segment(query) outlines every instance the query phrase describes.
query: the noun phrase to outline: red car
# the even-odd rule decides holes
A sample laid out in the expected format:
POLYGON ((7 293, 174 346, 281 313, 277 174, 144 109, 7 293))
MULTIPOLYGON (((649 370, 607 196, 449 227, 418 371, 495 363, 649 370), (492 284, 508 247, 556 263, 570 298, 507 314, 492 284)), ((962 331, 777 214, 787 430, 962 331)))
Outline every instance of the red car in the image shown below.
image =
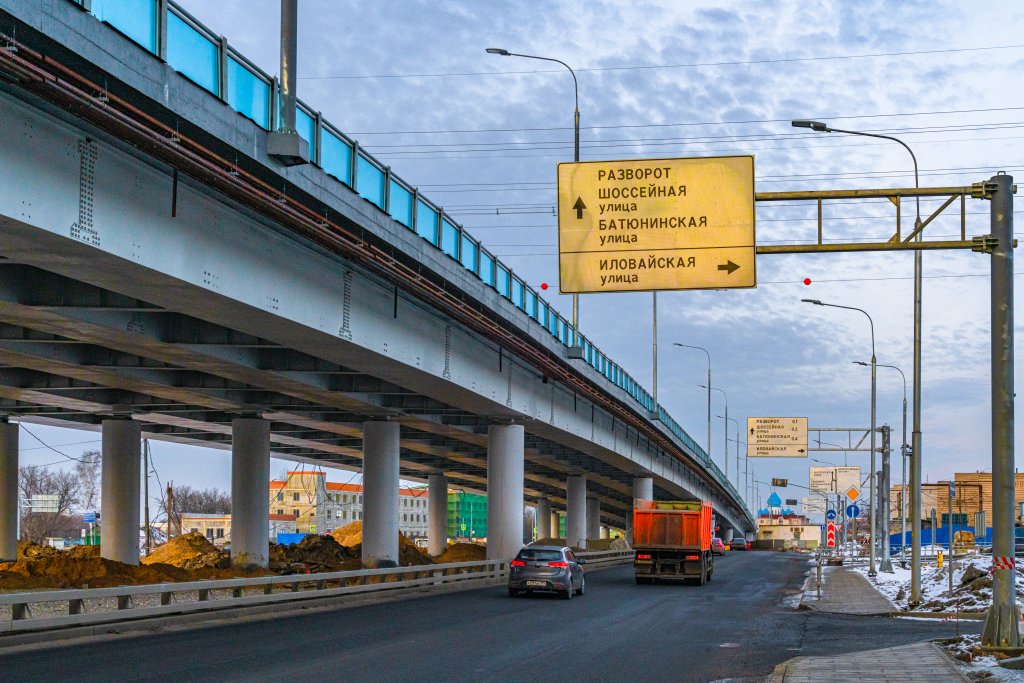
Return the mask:
POLYGON ((711 550, 713 555, 724 555, 725 550, 725 546, 721 538, 715 537, 714 536, 711 540, 711 550))

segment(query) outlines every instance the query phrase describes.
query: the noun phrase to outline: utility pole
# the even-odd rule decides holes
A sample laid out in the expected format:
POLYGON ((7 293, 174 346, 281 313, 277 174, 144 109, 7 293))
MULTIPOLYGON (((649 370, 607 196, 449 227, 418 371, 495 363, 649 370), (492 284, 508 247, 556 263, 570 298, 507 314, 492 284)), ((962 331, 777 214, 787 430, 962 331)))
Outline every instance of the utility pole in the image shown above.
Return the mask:
POLYGON ((985 195, 990 198, 992 237, 995 243, 991 253, 991 327, 992 335, 991 364, 992 418, 993 576, 992 602, 983 631, 982 645, 988 647, 1017 648, 1022 645, 1018 626, 1020 616, 1016 605, 1015 582, 1014 513, 1014 356, 1013 276, 1013 177, 1000 172, 986 184, 985 195))
POLYGON ((882 479, 879 493, 881 520, 879 526, 879 537, 882 543, 881 554, 881 560, 879 570, 888 573, 893 573, 890 555, 890 531, 891 527, 890 518, 890 478, 891 430, 888 425, 883 425, 881 429, 882 433, 882 479))
POLYGON ((167 533, 167 540, 170 541, 173 536, 174 525, 173 520, 173 493, 172 482, 169 482, 167 486, 166 493, 167 533))

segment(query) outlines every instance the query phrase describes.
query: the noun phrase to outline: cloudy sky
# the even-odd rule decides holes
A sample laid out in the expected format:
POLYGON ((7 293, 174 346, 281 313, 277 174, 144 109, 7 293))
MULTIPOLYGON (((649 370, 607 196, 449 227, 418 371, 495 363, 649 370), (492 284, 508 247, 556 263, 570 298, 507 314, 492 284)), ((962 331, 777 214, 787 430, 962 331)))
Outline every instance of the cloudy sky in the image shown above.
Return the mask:
MULTIPOLYGON (((956 2, 538 2, 300 1, 299 96, 444 208, 535 287, 549 282, 550 301, 569 318, 571 297, 557 295, 555 164, 572 158, 573 78, 559 64, 485 54, 487 46, 555 58, 570 64, 579 78, 582 160, 753 154, 758 191, 913 187, 913 165, 897 143, 794 129, 791 118, 815 118, 838 127, 898 136, 915 150, 925 187, 970 185, 1001 171, 1024 177, 1020 72, 1024 62, 1024 5, 1004 0, 978 6, 956 2)), ((878 362, 912 371, 912 254, 761 255, 756 290, 667 292, 659 296, 659 400, 701 444, 706 442, 705 356, 671 342, 705 347, 711 352, 713 384, 728 392, 730 417, 773 415, 807 416, 812 427, 867 427, 871 373, 851 362, 871 358, 868 324, 861 314, 800 303, 806 297, 867 309, 875 323, 878 362)), ((924 472, 930 481, 991 467, 988 258, 978 253, 925 253, 923 380, 924 472)), ((651 294, 603 294, 581 298, 581 330, 650 389, 651 294)), ((192 14, 271 74, 277 73, 277 0, 178 0, 192 14)), ((847 201, 826 207, 826 237, 838 241, 883 241, 894 232, 894 209, 884 201, 847 201)), ((164 479, 226 488, 230 480, 226 453, 154 443, 155 458, 164 479)), ((757 243, 807 243, 816 237, 813 205, 758 205, 757 243)), ((894 426, 894 445, 900 440, 902 385, 898 372, 879 369, 879 422, 894 426)), ((753 465, 758 479, 787 477, 806 486, 808 461, 761 460, 753 465)), ((723 446, 722 394, 713 396, 711 452, 720 465, 723 446)), ((968 235, 988 233, 988 203, 968 201, 968 235)), ((960 216, 956 212, 929 225, 930 236, 957 238, 960 216)), ((49 441, 67 443, 97 438, 80 432, 36 428, 49 441)), ((842 464, 846 453, 811 453, 816 459, 842 464)), ((28 461, 55 455, 41 448, 25 452, 28 461)), ((866 454, 850 452, 849 464, 866 464, 866 454)), ((792 486, 780 494, 798 499, 805 493, 792 486)), ((929 215, 940 202, 927 200, 920 209, 929 215)))

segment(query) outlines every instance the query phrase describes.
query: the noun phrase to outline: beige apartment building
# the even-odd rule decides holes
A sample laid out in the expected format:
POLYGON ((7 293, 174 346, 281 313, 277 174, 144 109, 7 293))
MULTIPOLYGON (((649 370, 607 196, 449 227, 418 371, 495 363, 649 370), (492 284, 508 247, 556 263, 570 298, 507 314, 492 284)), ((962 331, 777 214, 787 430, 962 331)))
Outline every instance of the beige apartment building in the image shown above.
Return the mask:
MULTIPOLYGON (((975 512, 985 511, 987 527, 992 525, 992 475, 988 472, 975 472, 973 473, 955 473, 953 479, 955 492, 952 503, 952 517, 950 521, 949 488, 948 480, 934 483, 922 484, 922 503, 921 510, 922 520, 928 520, 934 508, 940 528, 951 521, 956 526, 973 526, 975 512)), ((900 527, 903 491, 901 486, 893 486, 890 492, 890 516, 894 523, 893 528, 897 533, 900 527)), ((1015 518, 1021 523, 1021 509, 1024 504, 1024 473, 1015 473, 1015 518)), ((908 523, 911 516, 911 501, 908 496, 908 507, 907 511, 908 523)))
MULTIPOLYGON (((214 515, 182 513, 181 526, 184 533, 197 532, 202 534, 215 545, 220 547, 231 541, 231 515, 214 515)), ((278 533, 296 533, 296 518, 292 515, 270 513, 268 517, 268 525, 271 542, 276 541, 278 533)))
MULTIPOLYGON (((363 510, 363 490, 361 485, 327 482, 325 472, 312 470, 289 471, 285 480, 274 480, 270 482, 270 512, 276 514, 287 514, 295 516, 297 523, 297 532, 325 534, 354 521, 361 521, 363 510)), ((399 530, 409 539, 427 538, 427 488, 401 487, 398 492, 399 498, 399 530)))

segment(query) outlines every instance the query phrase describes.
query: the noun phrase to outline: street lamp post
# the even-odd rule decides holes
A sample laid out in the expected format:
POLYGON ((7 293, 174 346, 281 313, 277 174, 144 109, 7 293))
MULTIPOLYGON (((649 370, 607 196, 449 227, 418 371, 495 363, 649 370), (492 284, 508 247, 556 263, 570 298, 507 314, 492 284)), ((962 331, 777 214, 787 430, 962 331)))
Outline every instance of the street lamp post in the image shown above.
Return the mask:
MULTIPOLYGON (((921 400, 922 370, 921 365, 922 321, 923 265, 921 250, 915 250, 914 264, 913 383, 913 431, 910 452, 910 467, 913 494, 911 531, 912 535, 912 566, 910 606, 918 606, 921 601, 921 541, 922 443, 921 420, 921 400)), ((883 139, 898 143, 910 154, 914 166, 915 188, 919 189, 919 173, 917 160, 912 150, 907 144, 895 137, 873 133, 832 128, 821 122, 806 120, 793 120, 792 125, 796 127, 808 128, 816 132, 838 133, 883 139)), ((917 242, 921 240, 920 196, 916 200, 916 213, 915 228, 917 242)))
MULTIPOLYGON (((575 73, 571 67, 563 61, 553 58, 511 52, 502 48, 486 48, 486 53, 509 57, 518 57, 558 63, 566 68, 572 76, 574 83, 575 104, 574 115, 574 162, 580 162, 580 117, 578 87, 578 81, 575 73)), ((572 322, 574 339, 573 347, 581 346, 579 334, 579 293, 572 293, 573 318, 572 322)))
MULTIPOLYGON (((906 519, 907 465, 908 445, 906 439, 907 411, 906 379, 903 371, 898 367, 893 365, 879 364, 876 367, 893 369, 900 373, 903 383, 902 424, 902 438, 901 451, 902 455, 901 504, 901 553, 905 558, 906 542, 906 519)), ((854 361, 857 365, 868 366, 864 361, 854 361)))
MULTIPOLYGON (((725 401, 725 413, 723 427, 723 433, 724 437, 723 446, 724 474, 727 481, 729 480, 728 465, 728 435, 727 430, 729 418, 728 415, 728 395, 724 390, 717 388, 713 388, 713 390, 723 394, 725 401)), ((710 385, 699 385, 701 388, 712 389, 710 385)), ((722 416, 715 416, 720 418, 722 416)), ((737 427, 738 430, 738 422, 737 427)), ((737 470, 738 473, 738 465, 737 470)))
POLYGON ((723 425, 725 428, 725 441, 723 445, 723 454, 726 465, 725 476, 728 481, 728 440, 727 430, 728 422, 732 422, 735 426, 737 435, 736 440, 736 465, 737 487, 739 486, 739 442, 738 438, 740 426, 737 420, 728 416, 728 407, 726 402, 726 410, 724 416, 716 415, 716 418, 724 420, 723 425))
POLYGON ((869 497, 872 503, 870 511, 870 527, 873 535, 869 548, 869 570, 868 575, 873 577, 877 575, 875 563, 876 527, 877 502, 875 498, 875 475, 876 431, 876 391, 877 365, 875 351, 875 341, 873 321, 871 317, 865 310, 854 307, 824 303, 819 300, 811 299, 801 299, 805 302, 820 306, 832 307, 861 312, 868 318, 870 326, 872 351, 871 360, 871 405, 870 444, 870 469, 871 473, 869 497))
POLYGON ((672 343, 679 347, 700 350, 706 354, 708 363, 707 380, 707 454, 710 462, 712 453, 710 428, 711 422, 711 392, 712 388, 711 375, 711 361, 710 354, 705 348, 697 346, 687 345, 676 342, 672 343))

